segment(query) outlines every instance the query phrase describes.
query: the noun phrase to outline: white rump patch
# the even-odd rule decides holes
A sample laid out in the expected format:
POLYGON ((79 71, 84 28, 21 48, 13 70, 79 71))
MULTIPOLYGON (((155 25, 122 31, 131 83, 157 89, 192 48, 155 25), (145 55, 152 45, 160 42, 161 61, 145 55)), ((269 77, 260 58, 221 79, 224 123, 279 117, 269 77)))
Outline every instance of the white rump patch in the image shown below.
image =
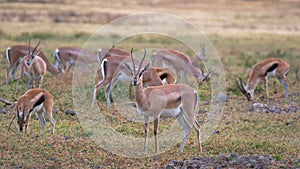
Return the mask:
POLYGON ((11 65, 10 60, 9 52, 11 48, 9 46, 6 50, 6 57, 10 66, 10 63, 11 65))

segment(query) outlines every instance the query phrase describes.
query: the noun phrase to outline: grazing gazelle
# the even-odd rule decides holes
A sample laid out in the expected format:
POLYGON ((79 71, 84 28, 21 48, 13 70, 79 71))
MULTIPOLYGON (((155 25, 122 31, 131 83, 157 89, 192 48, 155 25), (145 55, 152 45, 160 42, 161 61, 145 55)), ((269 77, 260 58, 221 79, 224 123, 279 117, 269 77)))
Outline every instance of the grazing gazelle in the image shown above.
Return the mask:
MULTIPOLYGON (((98 92, 102 87, 106 86, 105 95, 108 107, 110 108, 111 107, 110 102, 110 93, 114 86, 120 81, 124 82, 125 83, 130 82, 131 76, 130 72, 122 63, 128 58, 129 60, 128 56, 122 56, 112 55, 102 60, 101 67, 100 67, 102 74, 103 79, 98 83, 96 85, 94 90, 94 94, 92 104, 92 106, 94 106, 94 102, 96 98, 98 92)), ((143 83, 145 87, 150 86, 154 86, 163 85, 163 81, 165 80, 167 84, 172 84, 176 82, 177 78, 177 76, 175 72, 168 68, 162 68, 150 67, 144 74, 143 79, 143 83)), ((135 61, 138 62, 140 61, 135 61)))
POLYGON ((37 52, 36 50, 40 42, 38 42, 38 43, 32 51, 31 50, 29 46, 30 46, 30 42, 29 40, 28 53, 25 57, 23 57, 20 68, 20 76, 16 84, 16 93, 18 89, 18 84, 21 78, 22 80, 24 72, 28 77, 27 88, 28 89, 30 88, 30 84, 31 82, 34 89, 35 87, 35 80, 38 79, 39 79, 39 88, 43 87, 42 86, 43 79, 46 73, 47 67, 45 62, 39 55, 39 49, 37 52))
MULTIPOLYGON (((5 54, 9 64, 8 68, 6 70, 6 84, 8 84, 8 79, 10 71, 12 71, 12 80, 15 80, 16 78, 16 72, 19 65, 23 57, 27 55, 28 53, 28 46, 26 45, 14 45, 7 48, 5 54)), ((40 51, 39 55, 46 63, 47 67, 47 71, 55 75, 61 75, 62 72, 49 61, 43 52, 44 51, 40 51)), ((33 50, 32 46, 31 48, 30 46, 30 50, 33 50)))
POLYGON ((116 48, 113 46, 112 48, 108 48, 98 49, 97 55, 99 63, 100 65, 104 59, 110 56, 116 55, 121 56, 127 56, 131 55, 127 52, 120 49, 116 48))
POLYGON ((141 70, 142 64, 144 60, 146 55, 146 51, 137 71, 136 71, 131 49, 131 56, 133 67, 132 69, 126 62, 125 65, 130 71, 132 75, 132 84, 135 90, 135 97, 137 104, 137 109, 140 114, 144 115, 145 123, 145 135, 144 150, 147 150, 148 131, 149 123, 149 117, 154 116, 154 127, 155 147, 155 151, 158 152, 158 144, 157 139, 158 127, 160 118, 177 118, 177 119, 184 129, 185 133, 182 143, 179 150, 180 154, 183 150, 185 145, 189 134, 192 128, 196 129, 197 134, 198 146, 200 152, 202 153, 202 148, 200 138, 200 126, 196 119, 195 111, 197 107, 198 98, 198 94, 196 90, 184 84, 172 84, 161 86, 150 86, 144 89, 143 90, 142 78, 144 73, 147 69, 150 63, 141 70))
POLYGON ((22 132, 25 127, 25 135, 26 133, 30 118, 32 114, 32 113, 36 113, 41 123, 42 127, 42 132, 44 132, 45 127, 46 123, 44 117, 44 116, 51 122, 52 126, 52 134, 54 134, 55 130, 55 121, 52 115, 52 111, 54 103, 54 98, 47 90, 41 89, 36 89, 31 89, 19 97, 15 105, 14 112, 14 114, 10 122, 8 129, 9 131, 13 121, 17 118, 17 125, 19 132, 22 132))
POLYGON ((253 94, 256 87, 259 81, 263 78, 266 92, 266 99, 268 99, 268 78, 278 78, 278 79, 284 86, 286 92, 285 93, 285 98, 287 101, 288 95, 288 91, 289 87, 286 80, 286 77, 289 71, 289 64, 283 60, 278 58, 268 58, 254 65, 251 70, 246 86, 242 81, 241 78, 239 83, 236 79, 236 83, 240 91, 245 95, 248 100, 249 101, 253 101, 253 94))
POLYGON ((160 49, 155 52, 152 58, 152 65, 157 66, 167 67, 169 66, 173 67, 176 71, 184 70, 186 66, 189 69, 193 75, 197 78, 198 82, 206 81, 209 79, 210 73, 204 74, 202 70, 199 71, 198 69, 193 66, 191 61, 189 57, 183 53, 180 52, 176 50, 166 49, 160 49))
POLYGON ((63 47, 62 47, 55 49, 54 54, 56 61, 55 66, 58 67, 63 67, 62 69, 67 71, 68 72, 72 66, 74 66, 76 62, 77 61, 85 63, 92 63, 96 61, 97 61, 97 59, 96 55, 91 53, 90 51, 81 48, 65 46, 63 47), (80 55, 83 57, 79 58, 79 56, 80 55))

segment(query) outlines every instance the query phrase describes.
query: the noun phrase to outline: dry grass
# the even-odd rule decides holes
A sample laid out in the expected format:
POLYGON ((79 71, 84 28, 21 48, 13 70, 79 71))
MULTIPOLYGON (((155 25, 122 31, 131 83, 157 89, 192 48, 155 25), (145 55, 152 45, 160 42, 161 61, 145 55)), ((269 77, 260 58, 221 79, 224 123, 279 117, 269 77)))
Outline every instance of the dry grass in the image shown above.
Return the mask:
MULTIPOLYGON (((226 72, 228 100, 220 122, 217 128, 220 134, 213 134, 204 144, 204 156, 211 156, 235 152, 240 155, 257 154, 267 154, 288 159, 299 159, 300 120, 294 121, 300 116, 300 112, 295 113, 271 114, 248 111, 249 104, 238 92, 233 82, 234 78, 239 77, 246 78, 252 65, 256 62, 270 56, 281 57, 288 61, 291 66, 288 78, 291 96, 289 104, 300 106, 299 89, 300 50, 299 19, 300 13, 298 1, 278 1, 278 5, 272 1, 207 1, 200 3, 191 0, 184 3, 171 1, 152 1, 148 2, 130 1, 116 1, 112 3, 107 3, 96 1, 70 1, 66 0, 61 3, 57 1, 49 4, 35 3, 17 3, 5 2, 0 5, 0 14, 3 21, 0 26, 1 52, 9 46, 18 43, 27 43, 29 36, 42 40, 41 48, 45 51, 50 61, 54 63, 52 53, 55 48, 63 45, 82 46, 89 37, 93 33, 103 24, 111 20, 115 17, 138 12, 150 11, 167 12, 183 17, 194 23, 206 33, 220 54, 226 72), (86 20, 87 14, 105 16, 96 21, 92 19, 86 20), (59 22, 51 15, 54 11, 63 15, 59 15, 64 22, 59 22), (78 17, 79 21, 66 17, 72 14, 78 17), (21 18, 20 13, 26 12, 28 18, 21 18)), ((78 120, 75 116, 69 116, 64 113, 67 109, 73 109, 71 82, 72 75, 70 73, 65 81, 57 80, 54 76, 47 74, 43 86, 54 95, 56 100, 54 117, 57 121, 56 134, 51 136, 48 122, 45 135, 41 135, 39 121, 33 118, 29 127, 31 131, 26 135, 17 133, 16 127, 7 133, 7 128, 11 114, 0 114, 0 166, 9 167, 22 166, 26 168, 44 168, 49 167, 62 168, 146 168, 150 167, 157 168, 165 165, 171 159, 188 159, 199 155, 196 148, 196 139, 194 131, 190 136, 183 154, 177 155, 178 145, 171 150, 157 156, 138 159, 127 158, 112 154, 98 146, 89 138, 89 134, 82 129, 78 120)), ((113 127, 120 132, 137 137, 143 137, 143 129, 141 124, 133 124, 115 112, 106 112, 113 127)), ((270 88, 271 101, 283 106, 283 88, 278 82, 271 80, 270 88)), ((8 99, 15 97, 13 84, 0 86, 0 97, 8 99)), ((141 42, 149 44, 154 42, 144 36, 131 40, 130 44, 140 48, 141 42)), ((8 63, 2 55, 0 59, 1 72, 0 76, 1 82, 5 80, 5 69, 8 63)), ((202 100, 206 100, 210 93, 205 91, 209 86, 205 85, 198 90, 202 93, 202 100)), ((164 41, 159 41, 154 44, 168 43, 171 47, 176 47, 175 43, 164 41)), ((263 87, 259 87, 256 96, 264 95, 263 87)), ((210 105, 204 105, 202 101, 200 109, 205 110, 210 105)), ((199 115, 200 123, 204 115, 199 115)), ((160 131, 168 125, 163 124, 160 131)), ((25 85, 23 85, 21 91, 25 91, 25 85)), ((104 101, 101 94, 100 102, 104 101)), ((105 110, 105 104, 101 104, 105 110)))

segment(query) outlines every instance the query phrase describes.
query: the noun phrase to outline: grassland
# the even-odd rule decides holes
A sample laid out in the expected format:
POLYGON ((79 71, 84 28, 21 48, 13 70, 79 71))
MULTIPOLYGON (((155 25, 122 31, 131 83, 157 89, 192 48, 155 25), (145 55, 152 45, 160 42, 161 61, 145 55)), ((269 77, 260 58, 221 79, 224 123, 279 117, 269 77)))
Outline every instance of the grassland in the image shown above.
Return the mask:
MULTIPOLYGON (((299 111, 288 113, 272 113, 252 112, 247 110, 251 105, 241 95, 235 86, 233 79, 239 76, 246 80, 251 66, 258 61, 271 56, 285 59, 290 65, 290 72, 288 76, 288 81, 290 85, 290 97, 288 102, 283 101, 284 89, 276 79, 270 81, 269 89, 270 99, 269 104, 277 103, 279 107, 292 105, 300 107, 300 45, 300 26, 298 21, 300 17, 299 1, 233 1, 229 2, 219 1, 205 1, 201 3, 190 0, 185 3, 174 1, 151 1, 147 2, 131 1, 117 1, 110 3, 106 3, 99 1, 52 1, 46 4, 41 1, 37 3, 15 2, 3 2, 0 6, 1 23, 0 28, 0 50, 4 52, 7 47, 13 44, 27 44, 28 38, 32 37, 36 42, 39 38, 42 42, 40 47, 47 55, 50 61, 54 64, 53 50, 60 46, 66 45, 82 47, 91 35, 104 24, 120 16, 146 11, 167 12, 187 19, 194 24, 207 35, 218 52, 223 63, 226 75, 227 97, 226 107, 216 131, 203 145, 204 149, 204 156, 213 156, 221 154, 229 154, 234 152, 240 155, 272 155, 279 159, 291 160, 300 158, 300 129, 299 111)), ((74 109, 72 97, 72 73, 68 74, 65 80, 58 79, 48 72, 44 81, 44 87, 55 96, 54 117, 57 122, 55 135, 51 136, 48 122, 45 134, 41 134, 39 121, 32 118, 29 135, 19 134, 15 127, 7 133, 8 123, 13 113, 0 114, 0 166, 6 167, 45 168, 144 168, 157 168, 163 166, 169 161, 175 159, 189 159, 199 155, 196 148, 196 137, 194 131, 190 136, 184 151, 181 155, 176 154, 180 144, 170 150, 157 156, 138 159, 122 157, 111 153, 96 145, 86 132, 82 128, 76 116, 65 115, 65 110, 74 109)), ((142 124, 132 124, 115 111, 106 109, 102 93, 99 98, 102 111, 106 111, 107 118, 116 131, 137 137, 143 137, 143 129, 142 124)), ((14 93, 14 84, 0 86, 0 97, 8 99, 19 96, 14 93)), ((209 100, 209 93, 205 90, 210 88, 209 83, 199 87, 201 93, 200 110, 206 110, 208 106, 205 101, 209 100)), ((131 40, 130 44, 135 47, 140 48, 142 43, 152 44, 154 40, 142 36, 131 40)), ((5 81, 5 70, 7 63, 5 56, 0 56, 0 75, 1 83, 5 81)), ((263 86, 259 86, 255 94, 258 101, 266 103, 262 98, 265 93, 263 86)), ((168 45, 176 47, 174 43, 167 41, 155 41, 155 44, 168 45)), ((160 131, 167 127, 167 124, 162 124, 160 131)), ((199 114, 200 123, 205 114, 199 114)), ((19 90, 25 92, 25 85, 19 90)), ((151 132, 153 124, 149 125, 151 132)))

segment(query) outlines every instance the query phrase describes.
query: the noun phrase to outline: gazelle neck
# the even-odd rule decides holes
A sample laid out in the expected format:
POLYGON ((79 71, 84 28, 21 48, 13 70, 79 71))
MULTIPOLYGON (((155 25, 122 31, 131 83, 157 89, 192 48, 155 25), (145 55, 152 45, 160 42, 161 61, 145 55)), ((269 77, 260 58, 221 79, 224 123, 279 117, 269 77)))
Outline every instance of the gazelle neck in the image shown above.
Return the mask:
POLYGON ((256 89, 257 84, 260 79, 260 78, 256 76, 253 74, 252 73, 248 79, 246 86, 247 89, 254 91, 255 87, 256 89))
POLYGON ((143 103, 144 105, 146 101, 146 97, 143 91, 142 82, 140 82, 140 84, 134 86, 135 90, 135 97, 137 104, 139 107, 143 105, 143 103))

